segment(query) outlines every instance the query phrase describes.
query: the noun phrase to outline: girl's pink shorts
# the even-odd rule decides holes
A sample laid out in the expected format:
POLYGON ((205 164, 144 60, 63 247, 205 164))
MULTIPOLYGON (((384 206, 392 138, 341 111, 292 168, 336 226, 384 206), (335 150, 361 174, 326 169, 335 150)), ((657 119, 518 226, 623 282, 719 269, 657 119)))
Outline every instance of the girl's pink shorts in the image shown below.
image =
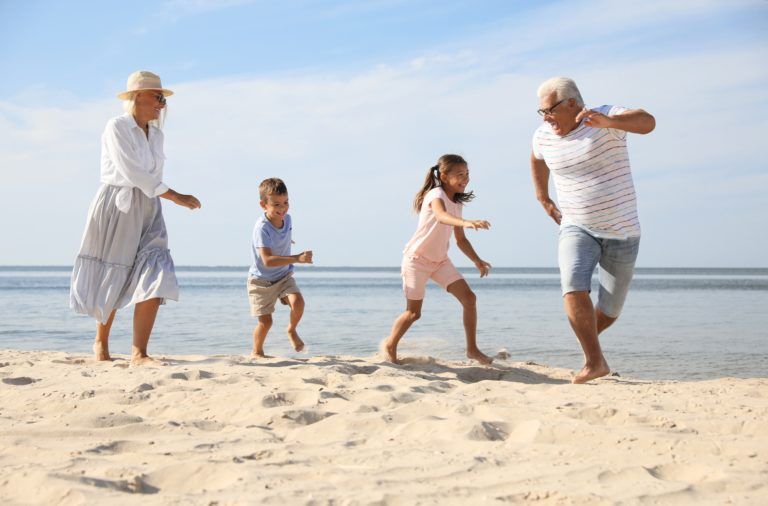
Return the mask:
POLYGON ((401 267, 401 275, 403 279, 403 288, 406 298, 410 300, 423 300, 425 295, 426 282, 431 278, 439 285, 445 289, 453 282, 464 279, 455 267, 449 258, 439 262, 434 262, 421 257, 404 256, 401 267))

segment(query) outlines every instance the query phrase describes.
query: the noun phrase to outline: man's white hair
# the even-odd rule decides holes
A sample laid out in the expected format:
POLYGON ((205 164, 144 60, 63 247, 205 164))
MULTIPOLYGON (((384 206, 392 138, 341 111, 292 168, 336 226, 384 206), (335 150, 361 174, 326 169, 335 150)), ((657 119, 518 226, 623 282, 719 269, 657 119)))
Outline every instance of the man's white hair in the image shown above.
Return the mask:
POLYGON ((557 100, 575 99, 576 103, 579 107, 583 107, 584 103, 582 97, 576 84, 572 79, 564 77, 553 77, 543 82, 539 87, 537 91, 537 94, 540 99, 548 96, 555 92, 557 100))

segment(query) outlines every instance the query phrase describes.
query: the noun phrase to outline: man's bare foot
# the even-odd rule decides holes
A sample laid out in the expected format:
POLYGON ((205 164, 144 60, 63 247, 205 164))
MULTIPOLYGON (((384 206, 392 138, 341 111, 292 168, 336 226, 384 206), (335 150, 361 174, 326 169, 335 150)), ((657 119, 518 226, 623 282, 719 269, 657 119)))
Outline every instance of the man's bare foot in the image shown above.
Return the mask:
POLYGON ((573 378, 572 383, 575 384, 582 384, 592 380, 598 378, 608 375, 610 373, 610 369, 606 361, 602 359, 602 362, 596 366, 585 365, 579 373, 573 378))
POLYGON ((391 344, 389 338, 385 338, 387 339, 382 340, 379 346, 379 350, 381 354, 385 360, 394 364, 401 364, 401 361, 397 359, 396 345, 391 344))
POLYGON ((153 367, 157 367, 167 365, 163 362, 155 359, 146 355, 132 355, 130 363, 130 367, 146 366, 153 367))
POLYGON ((295 329, 288 329, 287 332, 292 345, 295 351, 299 352, 303 350, 305 345, 295 329))
POLYGON ((467 358, 478 361, 482 365, 490 365, 494 360, 483 353, 478 349, 472 350, 467 350, 467 358))
POLYGON ((100 341, 95 341, 92 348, 94 352, 96 361, 112 361, 111 357, 109 353, 108 346, 107 344, 100 341))
POLYGON ((265 354, 263 350, 259 351, 255 350, 251 353, 250 357, 256 359, 268 358, 272 358, 274 357, 265 354))

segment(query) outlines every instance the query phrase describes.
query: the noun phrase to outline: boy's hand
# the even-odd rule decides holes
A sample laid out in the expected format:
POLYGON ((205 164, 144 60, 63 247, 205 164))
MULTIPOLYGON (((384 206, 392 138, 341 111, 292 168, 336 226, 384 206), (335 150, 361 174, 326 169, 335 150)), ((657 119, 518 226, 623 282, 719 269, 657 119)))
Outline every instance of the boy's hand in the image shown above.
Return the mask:
POLYGON ((478 259, 475 263, 475 265, 478 269, 480 272, 480 278, 484 277, 488 275, 491 269, 491 264, 480 259, 478 259))
POLYGON ((313 254, 311 250, 307 251, 305 251, 299 254, 297 258, 298 259, 298 263, 307 263, 311 264, 312 262, 312 258, 313 254))
POLYGON ((489 229, 491 225, 488 221, 484 220, 465 220, 464 228, 470 228, 476 230, 482 229, 485 230, 489 229))

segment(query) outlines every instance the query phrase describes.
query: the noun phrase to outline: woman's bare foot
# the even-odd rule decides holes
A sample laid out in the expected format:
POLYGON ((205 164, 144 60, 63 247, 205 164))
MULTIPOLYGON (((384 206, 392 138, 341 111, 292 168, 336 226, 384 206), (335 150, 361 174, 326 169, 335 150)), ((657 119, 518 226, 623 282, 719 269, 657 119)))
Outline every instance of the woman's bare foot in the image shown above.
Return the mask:
POLYGON ((109 353, 108 344, 101 341, 95 341, 92 348, 97 361, 112 361, 111 357, 109 353))
POLYGON ((483 353, 478 349, 476 348, 472 350, 467 350, 467 354, 466 354, 469 359, 475 360, 482 365, 490 365, 494 360, 483 353))
POLYGON ((379 346, 379 350, 381 354, 385 360, 394 364, 401 364, 401 361, 397 358, 396 345, 391 344, 389 338, 385 338, 387 339, 382 340, 379 346))
POLYGON ((155 359, 146 355, 132 355, 130 362, 130 367, 145 366, 155 367, 167 365, 163 362, 155 359))
POLYGON ((296 352, 299 352, 303 350, 305 345, 295 329, 290 329, 290 327, 287 331, 290 340, 293 347, 296 352))
POLYGON ((575 384, 582 384, 592 380, 598 378, 608 375, 610 373, 610 369, 606 361, 603 360, 596 366, 585 365, 579 373, 573 378, 572 383, 575 384))

